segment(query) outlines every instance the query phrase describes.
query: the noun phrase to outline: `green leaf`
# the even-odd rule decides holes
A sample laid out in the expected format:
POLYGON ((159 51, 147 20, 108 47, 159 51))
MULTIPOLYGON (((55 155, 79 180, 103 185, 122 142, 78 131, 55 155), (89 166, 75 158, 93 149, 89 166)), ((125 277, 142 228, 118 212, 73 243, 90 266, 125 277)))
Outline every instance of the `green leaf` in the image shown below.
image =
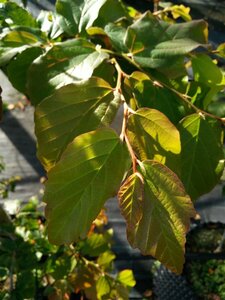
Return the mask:
POLYGON ((108 55, 100 50, 96 51, 95 46, 91 43, 82 39, 75 39, 56 44, 44 55, 35 60, 31 66, 29 71, 28 90, 32 103, 36 105, 42 100, 53 93, 55 89, 71 83, 89 79, 92 75, 94 69, 98 67, 103 61, 109 57, 108 55))
POLYGON ((195 84, 196 82, 200 84, 200 92, 198 95, 197 99, 194 101, 201 101, 199 106, 201 107, 202 106, 205 110, 209 104, 213 99, 214 96, 221 90, 225 87, 225 78, 222 72, 218 66, 214 63, 210 57, 204 54, 200 54, 195 56, 192 58, 192 67, 194 76, 194 80, 195 84))
POLYGON ((86 239, 79 244, 80 253, 85 256, 87 255, 91 257, 95 257, 99 256, 102 252, 107 251, 109 247, 109 242, 107 234, 106 235, 98 233, 92 233, 91 236, 86 239))
POLYGON ((58 0, 56 4, 56 9, 58 14, 62 16, 60 23, 63 29, 68 35, 73 36, 78 33, 82 33, 93 25, 103 27, 110 22, 113 22, 120 18, 124 17, 125 11, 120 1, 108 0, 93 0, 87 1, 77 0, 73 1, 67 0, 58 0), (110 14, 108 13, 110 10, 110 14))
POLYGON ((223 142, 223 132, 221 126, 216 120, 196 114, 185 117, 180 124, 180 128, 179 128, 181 140, 181 145, 182 149, 181 154, 181 179, 187 191, 193 200, 197 199, 201 195, 210 191, 219 181, 223 171, 224 165, 223 142))
POLYGON ((109 294, 111 288, 110 283, 108 279, 105 275, 101 275, 97 281, 96 285, 97 295, 98 299, 102 300, 102 296, 109 294))
POLYGON ((22 26, 33 27, 37 27, 37 23, 36 21, 31 14, 20 6, 13 2, 5 2, 7 3, 1 5, 0 8, 0 24, 4 24, 3 25, 7 24, 7 26, 12 27, 17 25, 22 26))
POLYGON ((125 40, 125 44, 129 50, 128 55, 137 63, 142 67, 153 68, 164 68, 168 65, 170 65, 176 61, 177 57, 188 53, 202 46, 206 47, 207 39, 207 24, 203 21, 192 21, 180 24, 171 24, 157 19, 149 12, 147 12, 139 19, 135 23, 128 27, 125 40))
POLYGON ((58 0, 56 4, 56 9, 58 14, 62 15, 64 17, 61 21, 62 23, 62 27, 66 33, 72 36, 83 31, 85 29, 92 26, 92 25, 97 18, 99 13, 99 11, 104 4, 108 0, 95 0, 87 1, 77 0, 73 1, 65 0, 58 0))
POLYGON ((107 126, 112 122, 120 104, 120 97, 114 93, 113 88, 106 82, 102 79, 93 77, 92 78, 79 84, 72 84, 65 86, 58 90, 51 96, 42 101, 36 108, 35 113, 35 129, 38 145, 38 156, 41 161, 47 170, 51 168, 60 157, 67 145, 77 136, 82 133, 87 132, 102 126, 107 126))
POLYGON ((136 283, 135 279, 134 278, 132 270, 127 269, 122 271, 117 275, 117 278, 116 278, 119 282, 128 287, 134 287, 136 283))
POLYGON ((185 235, 189 228, 190 218, 195 215, 193 205, 189 197, 186 193, 182 184, 178 177, 169 169, 165 166, 155 161, 144 161, 141 165, 140 171, 144 179, 143 204, 142 217, 136 225, 135 230, 129 232, 128 239, 133 248, 139 248, 144 255, 151 255, 161 262, 171 270, 177 273, 181 273, 182 271, 184 260, 185 235))
POLYGON ((222 57, 225 58, 225 43, 220 44, 217 48, 217 52, 219 52, 217 54, 222 57))
POLYGON ((0 66, 3 66, 7 64, 16 54, 21 52, 30 47, 36 46, 40 46, 44 42, 44 37, 40 32, 39 30, 30 29, 27 27, 23 27, 25 28, 21 28, 15 29, 6 33, 1 39, 0 44, 0 66))
POLYGON ((126 221, 127 225, 127 234, 132 233, 138 223, 142 217, 143 211, 143 181, 139 173, 134 173, 128 178, 120 188, 118 195, 119 202, 121 213, 124 217, 126 221))
POLYGON ((65 243, 69 244, 75 241, 86 236, 93 220, 97 217, 102 207, 107 199, 115 194, 122 179, 128 163, 128 152, 125 146, 121 143, 120 139, 114 131, 110 129, 105 128, 83 134, 74 139, 64 152, 60 160, 55 167, 51 169, 48 175, 44 200, 47 204, 48 234, 51 242, 57 244, 65 243))
POLYGON ((113 252, 108 250, 109 251, 105 251, 105 252, 100 254, 97 259, 97 264, 102 267, 102 268, 107 270, 108 269, 110 268, 113 261, 116 257, 116 256, 113 252))
POLYGON ((12 84, 16 89, 24 94, 27 94, 27 90, 26 86, 27 82, 28 69, 33 61, 44 52, 43 51, 40 47, 31 47, 33 48, 28 48, 24 50, 24 51, 20 53, 12 60, 10 62, 7 68, 7 74, 9 79, 12 84))
POLYGON ((162 86, 155 84, 153 80, 147 75, 141 72, 135 72, 128 78, 130 79, 125 79, 125 89, 127 93, 130 97, 130 99, 135 98, 135 101, 138 108, 143 107, 147 107, 156 109, 160 111, 166 115, 172 123, 177 124, 184 116, 184 107, 181 102, 180 98, 173 92, 166 88, 162 86))
POLYGON ((179 132, 173 124, 169 120, 166 116, 159 111, 154 109, 145 108, 141 108, 129 117, 127 127, 128 132, 127 132, 129 140, 136 153, 141 160, 149 159, 153 159, 158 161, 177 171, 179 170, 179 161, 181 149, 180 138, 179 132))

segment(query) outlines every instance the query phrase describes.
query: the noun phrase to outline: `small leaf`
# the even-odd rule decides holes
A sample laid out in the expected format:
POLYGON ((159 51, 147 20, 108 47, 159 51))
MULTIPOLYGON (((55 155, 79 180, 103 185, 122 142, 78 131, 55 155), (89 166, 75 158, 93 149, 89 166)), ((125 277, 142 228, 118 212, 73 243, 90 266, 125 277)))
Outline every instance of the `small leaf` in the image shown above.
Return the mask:
POLYGON ((106 82, 99 78, 93 77, 87 81, 76 84, 67 85, 56 91, 52 96, 45 99, 36 107, 35 116, 35 128, 38 144, 38 156, 45 167, 48 170, 58 161, 62 153, 68 144, 77 136, 82 133, 90 131, 99 127, 108 125, 112 122, 120 104, 120 98, 114 94, 113 88, 106 82))
POLYGON ((103 268, 107 270, 108 269, 109 269, 113 261, 116 257, 116 255, 112 252, 108 250, 109 251, 106 251, 100 254, 98 258, 97 259, 97 264, 103 268))
POLYGON ((135 279, 134 278, 132 270, 127 269, 125 270, 124 270, 120 272, 119 273, 116 279, 121 283, 126 286, 129 287, 134 287, 136 283, 135 279))
POLYGON ((223 140, 223 132, 221 126, 216 120, 198 114, 194 114, 184 118, 180 124, 181 148, 182 146, 181 157, 181 179, 187 191, 192 198, 194 200, 203 194, 209 192, 219 181, 223 171, 224 167, 223 140))
POLYGON ((217 54, 222 57, 225 58, 225 43, 220 44, 217 48, 217 52, 219 52, 217 54))
POLYGON ((127 232, 132 234, 133 231, 138 223, 142 217, 143 203, 143 184, 141 176, 137 173, 134 173, 128 178, 120 188, 118 195, 119 202, 121 213, 124 217, 126 219, 127 225, 127 232))
POLYGON ((149 159, 153 159, 165 164, 171 168, 179 170, 179 156, 181 149, 179 132, 173 124, 169 121, 167 117, 158 110, 145 108, 141 108, 136 111, 135 114, 130 115, 127 126, 128 132, 127 132, 130 142, 138 156, 142 160, 149 159))
POLYGON ((111 288, 110 285, 109 281, 105 275, 103 275, 98 278, 100 279, 98 279, 96 284, 97 294, 98 299, 102 300, 102 296, 109 294, 111 288))
POLYGON ((89 79, 92 75, 94 70, 106 59, 110 56, 100 50, 96 52, 95 46, 91 43, 82 39, 75 39, 56 44, 44 55, 35 60, 31 66, 29 71, 28 90, 32 103, 36 105, 42 100, 53 93, 55 89, 71 83, 89 79))
POLYGON ((129 156, 127 150, 113 130, 104 128, 91 132, 83 134, 74 139, 64 152, 62 157, 55 167, 52 168, 48 174, 48 179, 44 199, 47 204, 48 234, 51 242, 57 244, 65 243, 69 244, 75 241, 86 236, 92 223, 99 213, 106 200, 115 194, 123 177, 125 171, 127 167, 129 156))
POLYGON ((190 220, 195 214, 192 202, 186 193, 182 184, 176 175, 164 165, 154 161, 144 161, 141 165, 140 171, 144 179, 143 211, 143 216, 136 226, 132 233, 128 234, 128 239, 131 245, 135 248, 139 248, 144 255, 151 255, 161 262, 171 270, 177 273, 181 273, 183 268, 184 258, 185 235, 189 228, 190 220))

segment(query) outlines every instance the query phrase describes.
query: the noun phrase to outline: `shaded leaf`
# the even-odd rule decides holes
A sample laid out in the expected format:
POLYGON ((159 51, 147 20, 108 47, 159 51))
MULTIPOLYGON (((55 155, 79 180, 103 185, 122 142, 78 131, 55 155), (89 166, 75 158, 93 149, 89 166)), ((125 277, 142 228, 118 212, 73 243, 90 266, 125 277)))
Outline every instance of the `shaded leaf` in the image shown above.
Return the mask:
POLYGON ((44 199, 47 204, 48 232, 50 241, 56 244, 71 243, 86 236, 92 223, 99 213, 106 200, 115 194, 126 170, 128 161, 128 154, 127 150, 113 130, 104 128, 99 130, 83 134, 74 139, 64 152, 62 157, 55 167, 52 168, 48 174, 48 179, 44 199))
POLYGON ((144 161, 141 165, 141 172, 144 179, 143 213, 144 214, 134 230, 128 235, 128 239, 131 245, 135 248, 139 248, 144 255, 151 255, 161 262, 171 270, 177 273, 181 273, 183 268, 184 258, 185 235, 189 228, 190 220, 195 214, 193 205, 188 195, 187 195, 181 182, 175 174, 165 166, 155 161, 144 161))
POLYGON ((125 88, 127 93, 130 97, 130 99, 135 98, 135 101, 138 108, 143 107, 147 107, 156 109, 160 111, 166 115, 175 125, 184 117, 184 113, 185 109, 179 97, 175 93, 171 91, 167 88, 161 86, 154 83, 149 76, 141 72, 133 72, 129 78, 130 79, 125 79, 125 88))
POLYGON ((171 24, 157 19, 149 12, 147 12, 139 19, 135 23, 128 27, 125 40, 125 44, 129 50, 129 56, 142 67, 153 68, 162 68, 175 63, 177 56, 186 54, 196 49, 201 46, 205 46, 207 42, 207 24, 203 21, 192 21, 180 24, 171 24))
POLYGON ((71 83, 89 79, 92 75, 94 69, 100 65, 103 61, 109 57, 108 55, 100 50, 96 52, 95 47, 96 46, 91 43, 82 39, 75 39, 56 44, 44 55, 35 60, 29 71, 28 90, 32 103, 36 105, 42 100, 53 93, 55 89, 71 83))
POLYGON ((28 69, 33 61, 44 52, 43 51, 40 47, 31 47, 33 48, 28 48, 26 49, 22 52, 17 55, 14 60, 11 60, 7 68, 7 74, 9 79, 12 84, 16 89, 24 94, 27 94, 27 90, 26 86, 27 82, 28 69))
POLYGON ((41 161, 47 170, 51 168, 60 157, 67 145, 77 136, 82 133, 90 131, 98 127, 105 126, 111 123, 115 115, 120 104, 120 97, 114 94, 113 88, 106 82, 102 79, 93 77, 92 78, 79 84, 70 84, 58 90, 51 96, 42 101, 36 108, 35 115, 35 129, 38 145, 38 156, 41 161))
POLYGON ((142 160, 149 159, 153 159, 165 164, 169 167, 179 171, 179 161, 181 148, 179 131, 176 128, 169 120, 166 116, 159 111, 154 109, 140 108, 133 114, 129 116, 127 127, 128 132, 127 132, 129 140, 131 144, 138 156, 142 160))
POLYGON ((208 105, 213 99, 214 96, 221 90, 225 87, 225 78, 222 72, 218 66, 214 63, 210 57, 204 54, 200 54, 198 55, 193 57, 192 60, 192 66, 194 78, 194 82, 200 83, 197 85, 199 86, 200 84, 200 91, 197 95, 195 101, 198 101, 199 107, 203 106, 203 109, 206 109, 208 105))
POLYGON ((219 181, 223 171, 224 165, 223 142, 223 132, 221 126, 216 120, 198 114, 194 114, 184 118, 181 122, 179 128, 181 139, 181 145, 182 149, 181 154, 181 179, 187 191, 192 198, 194 200, 201 195, 210 191, 219 181))

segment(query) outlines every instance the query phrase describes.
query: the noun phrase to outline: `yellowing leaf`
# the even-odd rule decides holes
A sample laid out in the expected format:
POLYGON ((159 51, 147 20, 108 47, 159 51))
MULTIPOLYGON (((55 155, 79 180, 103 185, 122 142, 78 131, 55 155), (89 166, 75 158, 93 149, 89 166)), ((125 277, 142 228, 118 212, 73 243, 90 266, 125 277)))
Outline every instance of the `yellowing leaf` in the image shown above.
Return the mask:
POLYGON ((186 240, 185 235, 189 228, 190 218, 194 216, 195 212, 190 197, 187 195, 181 182, 175 174, 165 166, 155 161, 144 161, 141 165, 141 172, 144 179, 144 189, 143 200, 142 217, 138 223, 132 233, 128 234, 128 239, 131 245, 135 248, 139 248, 144 255, 151 255, 160 261, 171 270, 177 273, 181 273, 182 271, 184 260, 185 242, 186 240))
POLYGON ((44 200, 47 204, 48 233, 50 241, 56 244, 71 243, 86 236, 92 223, 99 213, 106 200, 116 193, 129 162, 129 156, 126 148, 122 143, 120 139, 114 131, 106 128, 102 128, 95 131, 83 134, 74 139, 64 152, 59 162, 49 172, 45 191, 44 200))
POLYGON ((138 156, 142 160, 149 159, 153 159, 165 164, 171 168, 173 167, 178 171, 179 169, 177 164, 179 164, 179 156, 181 149, 179 132, 174 125, 170 122, 168 118, 158 110, 145 108, 141 108, 136 111, 136 113, 131 115, 128 120, 128 135, 130 142, 138 156))

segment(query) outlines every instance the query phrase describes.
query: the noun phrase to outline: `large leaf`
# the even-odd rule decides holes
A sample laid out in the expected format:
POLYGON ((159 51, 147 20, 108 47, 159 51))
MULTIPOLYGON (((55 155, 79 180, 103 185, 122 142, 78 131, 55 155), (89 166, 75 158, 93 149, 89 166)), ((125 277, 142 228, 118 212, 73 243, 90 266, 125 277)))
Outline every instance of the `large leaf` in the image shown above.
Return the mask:
POLYGON ((30 47, 37 46, 41 46, 45 41, 45 37, 39 30, 33 29, 29 29, 28 27, 24 27, 22 28, 18 28, 8 32, 7 31, 1 39, 0 44, 0 66, 3 66, 7 64, 16 54, 21 52, 30 47))
POLYGON ((41 47, 30 47, 25 50, 17 55, 15 59, 11 60, 7 67, 7 74, 10 81, 15 88, 19 91, 25 94, 27 94, 27 87, 26 89, 27 80, 28 70, 32 62, 39 56, 43 53, 43 51, 41 47))
POLYGON ((193 114, 183 119, 180 125, 181 147, 182 147, 181 156, 181 179, 187 191, 192 198, 194 200, 201 195, 210 191, 218 182, 222 174, 224 166, 223 141, 223 134, 221 126, 216 120, 203 116, 200 114, 193 114))
POLYGON ((125 39, 125 44, 129 50, 129 56, 142 67, 155 68, 165 67, 176 62, 177 57, 188 53, 202 46, 205 47, 205 43, 207 43, 207 24, 203 21, 192 21, 180 24, 172 24, 162 21, 160 21, 149 12, 147 12, 139 19, 127 29, 127 33, 125 39))
POLYGON ((142 160, 149 159, 153 159, 165 164, 169 167, 175 171, 179 171, 179 161, 181 148, 179 131, 176 128, 169 120, 166 116, 159 111, 154 109, 141 108, 129 117, 127 126, 128 132, 128 137, 132 146, 140 159, 142 160))
MULTIPOLYGON (((190 219, 195 213, 192 203, 189 197, 186 193, 182 184, 176 175, 164 165, 154 161, 144 161, 141 165, 141 172, 144 179, 143 187, 143 200, 142 217, 133 230, 128 223, 127 230, 128 239, 133 248, 139 248, 144 255, 152 255, 170 269, 177 273, 181 273, 183 268, 184 258, 185 236, 189 227, 190 219)), ((127 185, 127 191, 132 190, 133 181, 130 181, 131 186, 127 185)), ((123 186, 123 193, 119 195, 122 197, 121 201, 124 201, 123 197, 126 193, 123 186)))
POLYGON ((92 75, 94 69, 100 65, 103 61, 109 57, 108 55, 100 50, 96 52, 95 47, 96 46, 91 43, 82 39, 74 39, 54 45, 46 54, 36 59, 30 68, 29 72, 28 91, 30 97, 33 104, 37 104, 46 97, 52 94, 55 89, 70 83, 89 79, 92 75))
POLYGON ((120 139, 113 130, 104 128, 99 130, 83 134, 74 139, 65 151, 61 159, 55 167, 49 171, 44 200, 47 204, 48 232, 50 241, 57 244, 67 243, 71 243, 85 237, 93 221, 99 213, 106 200, 115 194, 126 170, 129 155, 125 146, 121 143, 120 139))
POLYGON ((160 111, 166 115, 175 125, 184 117, 184 113, 185 109, 181 102, 180 98, 173 92, 167 88, 156 84, 154 82, 149 76, 141 72, 133 72, 130 77, 125 79, 125 89, 127 94, 132 98, 134 97, 136 104, 138 108, 143 107, 147 107, 156 109, 160 111))
POLYGON ((42 101, 36 108, 35 115, 35 128, 38 144, 38 156, 45 167, 47 169, 51 168, 60 157, 67 145, 79 134, 90 131, 98 127, 110 124, 114 117, 120 104, 120 98, 114 95, 113 88, 106 82, 102 79, 93 77, 90 80, 76 84, 70 84, 58 90, 51 96, 42 101))

